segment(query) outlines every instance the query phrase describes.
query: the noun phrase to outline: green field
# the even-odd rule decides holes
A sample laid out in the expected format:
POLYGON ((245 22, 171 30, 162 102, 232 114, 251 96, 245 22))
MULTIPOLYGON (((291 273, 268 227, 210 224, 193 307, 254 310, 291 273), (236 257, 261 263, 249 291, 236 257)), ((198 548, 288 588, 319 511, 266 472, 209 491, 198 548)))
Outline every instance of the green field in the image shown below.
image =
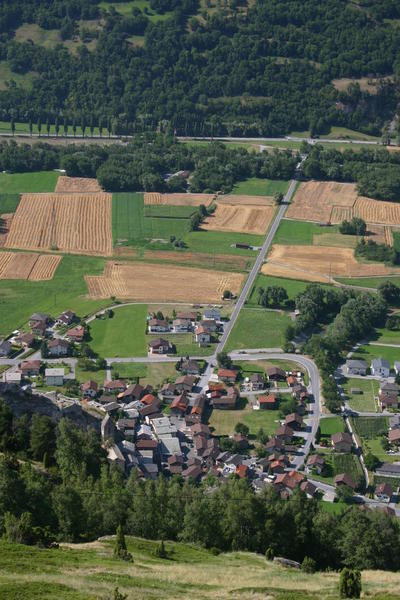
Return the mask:
POLYGON ((299 221, 295 221, 284 219, 281 222, 274 238, 274 244, 305 245, 335 246, 340 247, 355 247, 357 240, 357 236, 345 235, 340 234, 338 226, 323 227, 311 222, 299 221))
POLYGON ((0 280, 0 336, 7 335, 13 330, 24 326, 33 312, 46 312, 54 316, 69 308, 82 317, 110 304, 110 300, 92 300, 87 297, 88 291, 84 278, 85 274, 100 275, 104 272, 104 259, 96 257, 65 255, 61 261, 52 280, 39 282, 22 280, 0 280))
POLYGON ((375 289, 382 283, 388 280, 389 281, 398 286, 400 286, 400 277, 386 277, 364 278, 349 278, 335 277, 335 280, 346 285, 375 289))
POLYGON ((390 364, 391 368, 393 368, 394 362, 400 360, 400 348, 393 347, 387 346, 381 346, 370 344, 365 344, 367 345, 360 346, 357 350, 351 357, 354 358, 366 360, 369 366, 373 358, 380 358, 388 360, 390 364))
POLYGON ((111 367, 114 379, 117 373, 120 378, 125 378, 135 382, 138 378, 141 384, 145 385, 149 384, 156 388, 160 386, 166 381, 174 381, 179 375, 175 368, 175 363, 112 363, 111 367))
POLYGON ((144 205, 144 217, 174 218, 179 219, 190 219, 190 217, 198 211, 197 207, 189 206, 158 205, 144 205))
POLYGON ((0 215, 6 213, 14 213, 16 210, 19 203, 20 198, 20 194, 10 193, 0 193, 0 215))
POLYGON ((320 427, 322 436, 330 436, 336 433, 341 432, 345 432, 346 428, 344 420, 340 417, 329 417, 320 419, 320 427))
POLYGON ((146 319, 148 311, 147 305, 141 304, 136 305, 122 306, 114 310, 114 318, 96 319, 90 323, 91 348, 102 357, 118 357, 147 356, 146 335, 145 337, 146 325, 146 319))
POLYGON ((159 14, 154 12, 150 7, 150 0, 131 0, 124 2, 111 2, 103 1, 99 3, 99 7, 107 10, 113 7, 117 12, 123 16, 127 17, 131 15, 133 8, 138 8, 148 16, 150 20, 155 23, 166 19, 171 16, 172 12, 167 12, 163 14, 159 14))
POLYGON ((284 331, 291 322, 291 320, 288 314, 264 309, 257 309, 245 308, 241 311, 227 342, 225 350, 229 351, 246 348, 280 348, 284 342, 284 331))
POLYGON ((356 433, 361 437, 369 440, 378 437, 383 434, 387 433, 388 429, 388 417, 352 417, 352 424, 356 433))
POLYGON ((171 334, 149 335, 146 336, 146 344, 153 339, 162 338, 170 341, 175 347, 176 351, 175 353, 177 357, 196 356, 205 356, 212 355, 215 350, 215 343, 211 343, 204 347, 200 347, 195 341, 194 335, 190 333, 186 334, 171 334))
POLYGON ((145 217, 144 212, 144 205, 143 194, 139 193, 117 193, 113 194, 112 205, 112 225, 113 241, 115 245, 118 241, 135 247, 146 246, 152 240, 159 242, 158 245, 165 249, 170 249, 169 239, 172 234, 177 238, 181 238, 190 231, 190 218, 169 218, 145 217), (159 243, 164 239, 167 243, 159 243))
POLYGON ((249 234, 201 230, 199 231, 191 231, 182 238, 187 245, 188 251, 212 254, 229 254, 256 257, 256 252, 252 250, 233 248, 232 244, 238 243, 256 246, 262 246, 265 238, 262 236, 253 235, 249 234))
POLYGON ((244 407, 234 410, 213 410, 209 422, 210 428, 213 428, 214 435, 233 435, 235 426, 239 422, 246 424, 249 428, 250 436, 255 436, 261 427, 267 435, 272 435, 280 425, 279 418, 279 410, 258 410, 254 411, 248 402, 244 407))
POLYGON ((18 173, 0 173, 0 194, 7 193, 7 194, 26 193, 31 193, 50 192, 54 191, 60 173, 52 171, 40 171, 42 172, 18 173))
POLYGON ((285 194, 288 188, 289 182, 282 180, 275 180, 258 178, 254 177, 237 183, 234 186, 231 194, 236 195, 245 195, 268 196, 272 196, 277 192, 285 194))
MULTIPOLYGON (((380 343, 393 344, 397 344, 400 346, 400 330, 389 330, 385 328, 377 328, 373 337, 373 340, 380 343)), ((400 347, 399 349, 400 352, 400 347)))
POLYGON ((377 412, 377 403, 374 398, 377 397, 379 389, 379 383, 375 380, 365 379, 353 379, 349 378, 344 384, 341 384, 343 390, 346 395, 350 408, 356 411, 365 412, 377 412), (361 388, 362 394, 351 394, 351 388, 361 388))
POLYGON ((81 369, 76 363, 75 370, 75 379, 80 383, 90 380, 95 381, 99 386, 103 385, 106 378, 106 370, 88 371, 81 369))
POLYGON ((269 286, 277 286, 284 287, 288 293, 289 300, 294 300, 295 296, 305 290, 310 283, 303 281, 283 278, 260 274, 258 274, 253 286, 250 291, 247 301, 247 304, 251 306, 258 306, 257 299, 258 299, 257 292, 259 287, 266 288, 269 286))
MULTIPOLYGON (((212 551, 194 545, 164 541, 168 559, 156 558, 156 552, 159 542, 126 536, 127 550, 133 555, 133 564, 113 558, 113 541, 102 539, 93 543, 61 545, 58 550, 0 542, 0 559, 2 567, 0 577, 0 595, 3 600, 84 600, 107 599, 114 597, 114 590, 117 586, 120 592, 127 595, 128 600, 157 599, 162 598, 168 600, 195 598, 203 600, 212 599, 226 600, 237 597, 272 598, 281 600, 338 600, 339 573, 334 571, 309 574, 301 570, 285 568, 271 561, 266 561, 264 555, 245 552, 222 553, 215 556, 212 551)), ((377 600, 399 600, 400 574, 386 571, 367 571, 362 574, 363 594, 377 600)))

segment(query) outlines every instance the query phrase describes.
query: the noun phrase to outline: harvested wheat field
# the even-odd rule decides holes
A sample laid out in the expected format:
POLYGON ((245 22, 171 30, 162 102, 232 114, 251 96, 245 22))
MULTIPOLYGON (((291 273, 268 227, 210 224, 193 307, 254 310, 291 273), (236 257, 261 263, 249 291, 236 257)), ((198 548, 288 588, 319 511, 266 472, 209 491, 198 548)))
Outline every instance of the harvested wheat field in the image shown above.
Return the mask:
POLYGON ((400 268, 388 267, 381 263, 359 263, 354 256, 354 251, 350 248, 343 248, 323 246, 273 245, 272 250, 261 270, 263 274, 278 276, 309 281, 331 282, 334 277, 363 277, 382 276, 394 274, 400 274, 400 268))
POLYGON ((218 204, 215 211, 212 215, 208 216, 201 226, 204 230, 246 233, 261 235, 265 234, 274 215, 275 211, 274 207, 270 206, 259 207, 261 206, 218 204))
POLYGON ((266 196, 237 195, 228 195, 224 196, 218 196, 217 200, 218 204, 241 205, 264 206, 275 206, 274 198, 266 196))
POLYGON ((0 215, 0 247, 4 247, 6 244, 7 237, 11 224, 13 217, 13 213, 5 213, 0 215))
POLYGON ((286 215, 287 218, 320 222, 330 222, 332 207, 336 206, 352 208, 357 198, 357 193, 355 185, 347 183, 309 181, 301 184, 294 197, 294 202, 290 205, 286 215))
POLYGON ((96 192, 101 192, 102 190, 97 180, 93 178, 85 178, 77 177, 59 176, 56 187, 54 192, 71 193, 96 192))
POLYGON ((193 268, 143 263, 122 263, 111 261, 106 264, 104 275, 100 276, 85 276, 91 298, 107 298, 114 296, 120 299, 130 299, 140 301, 165 302, 169 301, 196 302, 220 302, 223 290, 228 289, 237 294, 240 290, 244 278, 243 274, 193 268))
POLYGON ((215 198, 214 194, 179 193, 169 194, 162 194, 154 192, 146 192, 144 195, 144 205, 161 205, 184 206, 199 206, 202 204, 209 206, 215 198))
POLYGON ((80 254, 107 255, 112 255, 111 204, 111 194, 101 193, 65 194, 56 193, 34 194, 23 194, 11 224, 6 244, 8 248, 16 248, 33 250, 48 249, 56 249, 61 251, 80 254))
POLYGON ((22 253, 0 252, 0 279, 16 279, 36 281, 48 280, 52 279, 59 263, 62 257, 59 255, 42 255, 31 253, 22 253))

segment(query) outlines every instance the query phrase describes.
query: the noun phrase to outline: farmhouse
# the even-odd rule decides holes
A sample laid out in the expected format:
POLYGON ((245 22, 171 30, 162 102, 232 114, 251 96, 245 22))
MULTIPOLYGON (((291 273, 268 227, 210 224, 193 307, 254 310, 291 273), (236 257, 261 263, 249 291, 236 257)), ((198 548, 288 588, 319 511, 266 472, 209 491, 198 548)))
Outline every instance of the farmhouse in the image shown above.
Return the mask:
POLYGON ((393 494, 393 488, 390 484, 386 483, 381 483, 376 486, 375 491, 375 498, 380 501, 386 502, 390 502, 393 494))
POLYGON ((235 370, 219 368, 217 374, 219 382, 220 381, 229 383, 233 383, 236 381, 237 375, 238 372, 235 370))
POLYGON ((74 312, 69 310, 65 311, 60 315, 56 318, 56 325, 61 326, 67 326, 71 324, 74 320, 76 316, 74 312))
POLYGON ((334 434, 333 434, 331 439, 332 445, 335 451, 347 453, 351 452, 352 444, 352 440, 351 435, 347 432, 339 432, 334 434))
POLYGON ((361 375, 365 376, 366 375, 368 366, 366 361, 362 360, 358 360, 352 359, 346 361, 345 368, 346 373, 350 376, 353 375, 361 375))
POLYGON ((355 482, 354 481, 351 476, 346 473, 342 473, 335 476, 334 480, 334 484, 339 487, 340 486, 344 485, 349 487, 353 490, 355 490, 356 486, 355 482))
POLYGON ((29 360, 21 362, 20 366, 20 370, 22 375, 27 377, 34 376, 39 374, 41 365, 41 361, 39 360, 29 360))
POLYGON ((390 373, 390 366, 389 362, 385 359, 377 358, 378 359, 373 359, 371 363, 371 371, 372 375, 379 377, 385 378, 389 377, 390 373))
POLYGON ((84 397, 96 398, 98 391, 98 385, 95 381, 90 380, 85 382, 80 386, 84 397))
POLYGON ((48 348, 48 352, 49 356, 56 357, 63 356, 67 356, 69 351, 69 344, 67 340, 62 339, 54 339, 48 342, 47 346, 48 348))
POLYGON ((103 385, 104 389, 107 393, 115 393, 124 391, 126 386, 123 380, 106 380, 103 385))
POLYGON ((24 348, 28 348, 33 346, 35 341, 35 338, 33 334, 29 333, 24 333, 15 338, 15 343, 20 346, 24 348))
POLYGON ((257 400, 257 404, 260 409, 273 409, 276 407, 277 403, 277 399, 276 395, 272 394, 268 394, 270 395, 265 395, 259 396, 257 400))
POLYGON ((211 339, 211 334, 208 328, 205 327, 201 325, 200 325, 196 327, 195 332, 195 336, 196 342, 197 342, 201 345, 210 343, 211 339))
POLYGON ((314 469, 316 473, 320 475, 322 473, 325 463, 325 462, 324 458, 320 455, 316 454, 317 455, 312 455, 308 458, 305 469, 307 473, 311 473, 313 469, 314 469))
POLYGON ((151 354, 166 354, 172 351, 172 346, 170 342, 169 341, 162 338, 158 338, 149 342, 148 347, 150 355, 151 354))
POLYGON ((7 357, 10 352, 11 352, 12 346, 10 342, 6 340, 2 341, 0 341, 0 357, 7 357))
POLYGON ((62 386, 64 382, 64 376, 65 372, 64 368, 45 368, 45 375, 46 385, 51 386, 62 386))
POLYGON ((269 380, 276 381, 282 380, 282 381, 286 379, 286 375, 285 371, 278 367, 273 366, 267 368, 266 371, 267 376, 269 380))
POLYGON ((79 325, 67 331, 66 336, 72 341, 79 343, 83 341, 85 333, 85 328, 81 325, 79 325))
POLYGON ((161 333, 170 331, 170 327, 168 321, 159 319, 153 318, 148 321, 148 329, 149 333, 161 333))
POLYGON ((198 362, 194 360, 187 359, 183 361, 181 365, 180 370, 188 375, 198 376, 201 372, 201 368, 198 362))

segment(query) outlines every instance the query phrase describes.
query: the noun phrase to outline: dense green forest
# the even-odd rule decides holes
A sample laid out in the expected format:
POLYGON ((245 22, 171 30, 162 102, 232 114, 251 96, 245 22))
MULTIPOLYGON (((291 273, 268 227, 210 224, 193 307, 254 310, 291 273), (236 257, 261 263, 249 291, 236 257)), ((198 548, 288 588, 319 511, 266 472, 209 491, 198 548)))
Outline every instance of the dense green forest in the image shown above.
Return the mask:
POLYGON ((0 531, 9 541, 47 545, 54 539, 72 541, 92 540, 104 534, 114 534, 119 524, 123 525, 126 533, 150 539, 182 540, 221 550, 248 550, 265 553, 268 547, 275 554, 302 561, 305 556, 314 558, 319 569, 353 566, 363 568, 399 570, 400 566, 400 529, 397 521, 378 511, 360 511, 358 507, 348 507, 341 515, 325 512, 316 500, 308 500, 304 492, 296 491, 286 502, 270 487, 257 495, 248 482, 234 475, 222 485, 211 475, 200 485, 184 481, 179 476, 142 481, 134 469, 128 479, 117 470, 108 466, 99 436, 92 430, 83 432, 65 418, 55 427, 47 417, 25 415, 17 420, 4 404, 0 404, 0 446, 4 455, 0 457, 0 531), (30 458, 43 462, 30 465, 30 458))
POLYGON ((106 9, 96 0, 20 0, 4 0, 0 7, 0 61, 4 61, 16 76, 31 75, 31 85, 9 81, 9 88, 0 92, 0 119, 33 122, 110 127, 114 133, 130 133, 158 127, 171 127, 179 134, 273 135, 310 129, 313 134, 324 133, 334 124, 378 135, 387 121, 392 119, 399 99, 398 75, 400 68, 400 29, 392 19, 398 19, 398 3, 393 0, 383 2, 335 0, 210 0, 201 3, 197 0, 150 0, 141 10, 135 2, 127 2, 122 15, 109 2, 106 9), (372 85, 333 86, 335 78, 369 78, 372 85), (45 42, 21 34, 19 29, 27 24, 39 26, 45 42), (46 32, 58 32, 58 43, 46 43, 46 32), (78 39, 76 51, 72 52, 66 43, 78 39))

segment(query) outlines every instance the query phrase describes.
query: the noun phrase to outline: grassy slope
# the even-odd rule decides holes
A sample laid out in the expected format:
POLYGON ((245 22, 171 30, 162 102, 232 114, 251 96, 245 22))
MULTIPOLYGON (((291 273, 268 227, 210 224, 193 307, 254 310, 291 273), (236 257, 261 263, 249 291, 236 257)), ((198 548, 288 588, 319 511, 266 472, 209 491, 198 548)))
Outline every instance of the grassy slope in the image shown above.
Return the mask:
POLYGON ((91 346, 100 356, 107 357, 112 357, 147 356, 147 352, 145 332, 146 328, 147 305, 140 304, 120 307, 114 311, 114 317, 110 319, 96 319, 90 323, 91 346))
POLYGON ((43 172, 20 173, 8 174, 10 173, 0 173, 0 193, 26 193, 49 192, 54 191, 59 175, 59 173, 52 171, 41 171, 43 172))
POLYGON ((264 309, 257 309, 245 308, 241 312, 235 325, 227 341, 225 350, 229 351, 244 348, 276 348, 281 347, 284 342, 284 331, 291 321, 288 315, 273 311, 269 311, 264 309))
POLYGON ((69 309, 74 310, 79 316, 83 316, 108 305, 110 300, 90 300, 87 296, 88 291, 84 278, 85 274, 98 275, 103 274, 104 266, 104 258, 66 255, 62 259, 56 271, 54 278, 49 281, 37 282, 17 280, 0 280, 0 336, 8 334, 14 329, 24 326, 32 313, 38 311, 47 312, 55 316, 64 310, 69 309))
POLYGON ((258 178, 254 177, 238 183, 233 187, 232 194, 237 195, 271 196, 277 192, 286 193, 288 186, 288 182, 281 180, 274 180, 258 178))
MULTIPOLYGON (((129 563, 112 559, 112 543, 104 541, 54 550, 42 550, 37 548, 0 542, 0 558, 2 566, 0 577, 0 595, 3 600, 30 600, 34 599, 87 600, 110 597, 115 587, 130 598, 181 598, 218 599, 239 598, 273 598, 277 600, 297 600, 338 599, 339 573, 320 573, 309 575, 301 571, 288 569, 266 561, 264 556, 241 552, 214 556, 208 551, 191 545, 166 542, 166 548, 169 555, 167 560, 157 559, 154 555, 158 542, 127 538, 128 550, 133 554, 134 563, 129 563)), ((399 599, 400 574, 375 571, 367 571, 362 573, 363 591, 373 593, 378 591, 380 600, 399 599)))

